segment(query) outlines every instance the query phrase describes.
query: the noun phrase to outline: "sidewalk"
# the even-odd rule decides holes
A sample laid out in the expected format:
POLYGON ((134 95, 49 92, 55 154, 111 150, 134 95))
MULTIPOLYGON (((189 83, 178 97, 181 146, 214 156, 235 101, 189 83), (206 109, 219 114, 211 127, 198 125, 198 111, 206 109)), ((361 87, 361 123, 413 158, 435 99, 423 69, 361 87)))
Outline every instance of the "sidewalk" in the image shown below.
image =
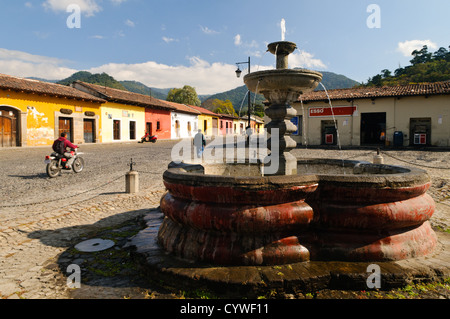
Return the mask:
POLYGON ((134 195, 124 194, 116 195, 112 198, 101 202, 97 200, 88 201, 77 207, 72 207, 45 214, 31 220, 25 224, 2 225, 0 229, 0 299, 8 298, 13 299, 21 298, 28 299, 64 299, 68 298, 66 285, 56 284, 58 277, 54 272, 45 271, 45 267, 49 260, 60 254, 75 244, 85 234, 99 228, 115 226, 146 213, 153 208, 157 207, 164 190, 146 190, 134 195))

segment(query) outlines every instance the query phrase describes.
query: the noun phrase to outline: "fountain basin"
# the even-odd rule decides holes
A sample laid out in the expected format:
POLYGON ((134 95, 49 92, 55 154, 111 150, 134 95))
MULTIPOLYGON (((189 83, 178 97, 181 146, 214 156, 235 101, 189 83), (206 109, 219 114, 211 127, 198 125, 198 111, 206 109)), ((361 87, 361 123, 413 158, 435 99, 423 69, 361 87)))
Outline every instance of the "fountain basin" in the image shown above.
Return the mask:
POLYGON ((313 91, 318 86, 322 79, 322 74, 318 72, 304 69, 278 69, 274 70, 270 70, 254 72, 245 76, 243 80, 250 91, 263 94, 270 102, 288 104, 298 99, 299 95, 313 91))
POLYGON ((173 165, 164 173, 164 183, 168 191, 161 201, 161 210, 166 215, 158 235, 158 241, 165 250, 186 259, 224 265, 273 265, 314 260, 385 261, 405 259, 430 253, 436 245, 436 237, 428 222, 434 212, 434 202, 426 192, 430 186, 428 174, 422 170, 352 161, 330 160, 308 160, 298 162, 298 175, 288 176, 259 176, 260 165, 238 164, 173 165), (251 172, 250 176, 232 175, 243 171, 251 172))

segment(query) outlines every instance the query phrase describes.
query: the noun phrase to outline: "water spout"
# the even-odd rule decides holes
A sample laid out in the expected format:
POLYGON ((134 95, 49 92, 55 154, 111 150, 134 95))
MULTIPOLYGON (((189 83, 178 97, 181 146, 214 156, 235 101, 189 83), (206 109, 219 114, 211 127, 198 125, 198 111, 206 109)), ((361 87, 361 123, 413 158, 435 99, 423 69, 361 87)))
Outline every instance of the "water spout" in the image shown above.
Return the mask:
POLYGON ((332 114, 334 124, 336 132, 337 137, 337 141, 339 149, 341 156, 343 172, 344 175, 346 175, 345 169, 344 156, 343 158, 342 148, 339 130, 338 127, 337 119, 336 118, 331 100, 331 99, 326 88, 322 82, 318 83, 321 85, 325 92, 328 99, 332 114))
POLYGON ((286 29, 286 23, 284 17, 281 21, 281 30, 282 34, 281 39, 283 41, 285 41, 286 29))

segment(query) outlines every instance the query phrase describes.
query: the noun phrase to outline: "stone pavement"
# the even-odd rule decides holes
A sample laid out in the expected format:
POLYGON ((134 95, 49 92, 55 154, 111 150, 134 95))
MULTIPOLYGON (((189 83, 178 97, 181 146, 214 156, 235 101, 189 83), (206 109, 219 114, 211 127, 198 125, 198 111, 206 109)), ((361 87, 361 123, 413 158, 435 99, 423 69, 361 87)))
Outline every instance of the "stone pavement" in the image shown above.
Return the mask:
POLYGON ((123 222, 144 214, 153 207, 158 207, 160 199, 164 191, 160 189, 144 190, 137 194, 117 194, 101 201, 97 198, 93 200, 85 202, 77 207, 71 207, 46 213, 42 215, 35 214, 33 218, 4 223, 0 227, 0 299, 6 298, 11 299, 23 298, 28 299, 64 299, 69 298, 67 285, 59 283, 60 277, 53 272, 44 271, 49 260, 60 254, 75 244, 85 234, 99 228, 115 226, 123 222))
MULTIPOLYGON (((164 191, 160 182, 162 178, 160 175, 146 175, 141 178, 150 182, 140 193, 133 195, 122 193, 106 193, 65 208, 49 210, 42 206, 29 206, 26 214, 16 213, 10 218, 2 220, 0 224, 0 299, 8 298, 13 299, 21 298, 30 299, 60 299, 73 298, 65 282, 60 282, 66 278, 60 272, 50 271, 47 266, 62 254, 79 242, 84 235, 105 227, 112 227, 140 216, 146 216, 153 208, 157 208, 164 191)), ((450 194, 448 170, 439 170, 427 169, 433 179, 433 188, 429 191, 437 203, 437 211, 432 220, 432 225, 448 232, 450 221, 450 194)), ((449 152, 438 153, 434 152, 398 152, 390 154, 416 165, 424 165, 449 167, 450 161, 449 152)), ((316 158, 338 157, 340 152, 319 150, 296 150, 297 156, 303 155, 316 158)), ((373 153, 362 150, 345 151, 345 159, 371 160, 373 153)), ((404 164, 392 158, 385 157, 387 164, 404 164)), ((166 164, 157 165, 161 166, 148 168, 152 170, 165 170, 166 164)), ((165 158, 159 149, 155 156, 165 158)), ((26 179, 21 181, 25 186, 30 180, 26 179)), ((170 145, 161 145, 170 151, 170 145)), ((148 157, 143 148, 142 157, 148 157)), ((88 298, 99 297, 91 293, 88 298)), ((128 160, 129 155, 121 156, 128 160)), ((448 259, 443 262, 448 265, 448 259)), ((154 163, 155 159, 149 159, 154 163)))

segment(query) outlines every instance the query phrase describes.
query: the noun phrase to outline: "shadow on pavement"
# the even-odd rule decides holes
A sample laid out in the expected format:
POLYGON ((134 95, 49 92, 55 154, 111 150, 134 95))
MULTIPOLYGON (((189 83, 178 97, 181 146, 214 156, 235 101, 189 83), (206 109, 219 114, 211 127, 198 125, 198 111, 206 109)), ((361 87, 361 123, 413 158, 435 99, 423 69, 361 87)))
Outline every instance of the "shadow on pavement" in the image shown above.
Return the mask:
MULTIPOLYGON (((81 272, 81 289, 69 289, 69 294, 72 299, 120 299, 127 298, 138 299, 159 298, 164 299, 173 297, 171 293, 159 287, 155 288, 149 285, 149 281, 143 278, 130 255, 130 249, 124 247, 129 239, 146 227, 143 221, 144 214, 148 214, 151 209, 143 209, 123 213, 105 218, 91 225, 82 225, 51 230, 34 231, 27 236, 32 239, 38 239, 47 246, 67 248, 53 261, 46 268, 60 273, 66 281, 74 273, 73 266, 78 266, 81 272), (91 239, 111 240, 116 244, 108 249, 96 252, 84 252, 77 250, 74 246, 91 239), (148 292, 155 289, 159 291, 151 294, 148 292)), ((68 283, 62 281, 63 285, 68 283)))

